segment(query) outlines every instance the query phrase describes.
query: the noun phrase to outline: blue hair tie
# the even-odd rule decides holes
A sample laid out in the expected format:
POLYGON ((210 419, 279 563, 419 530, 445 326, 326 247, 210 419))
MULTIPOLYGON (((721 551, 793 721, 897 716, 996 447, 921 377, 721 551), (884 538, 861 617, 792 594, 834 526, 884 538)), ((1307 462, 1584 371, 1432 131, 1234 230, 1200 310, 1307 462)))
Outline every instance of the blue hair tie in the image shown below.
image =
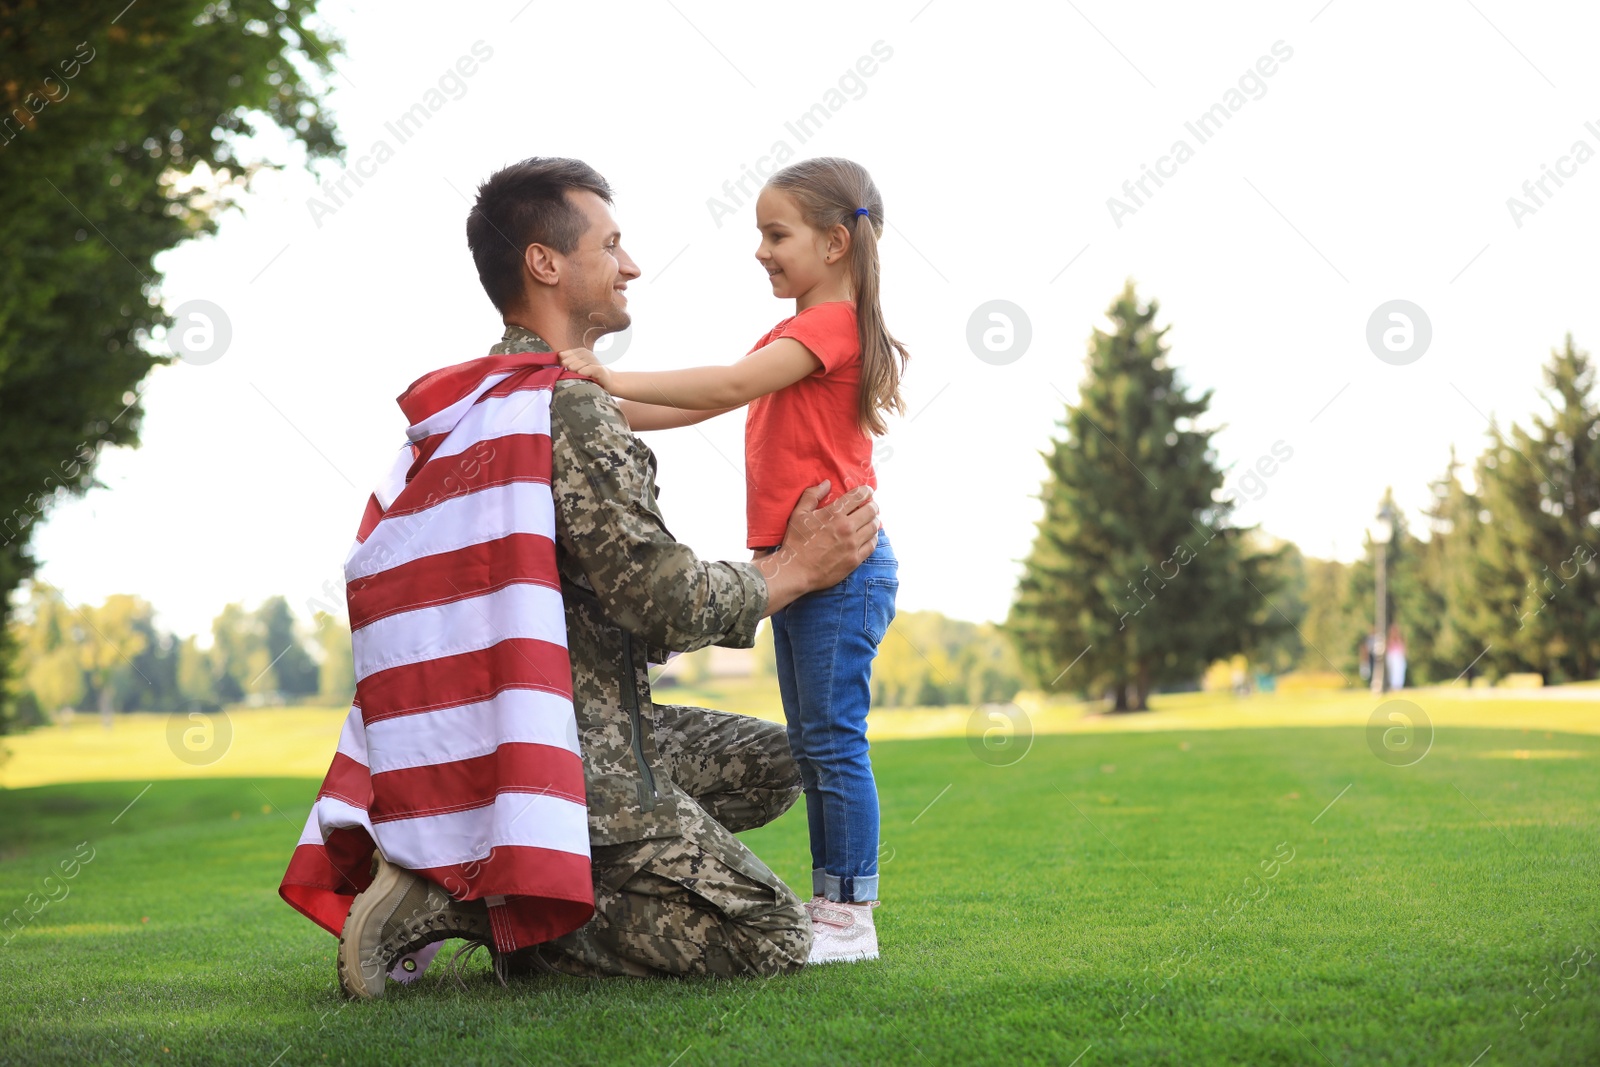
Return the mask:
POLYGON ((855 212, 855 216, 871 215, 866 207, 858 207, 855 212))

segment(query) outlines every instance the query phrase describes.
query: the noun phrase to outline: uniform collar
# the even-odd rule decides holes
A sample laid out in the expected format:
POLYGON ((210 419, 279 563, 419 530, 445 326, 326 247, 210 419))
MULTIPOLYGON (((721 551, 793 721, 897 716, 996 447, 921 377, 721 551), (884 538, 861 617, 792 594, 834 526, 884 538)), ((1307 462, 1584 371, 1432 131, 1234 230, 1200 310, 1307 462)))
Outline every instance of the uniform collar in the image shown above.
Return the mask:
POLYGON ((519 325, 507 324, 501 340, 490 349, 490 355, 503 355, 521 352, 541 352, 548 353, 554 351, 545 341, 532 331, 519 325))
POLYGON ((411 426, 409 433, 431 434, 435 431, 428 420, 480 387, 485 377, 498 373, 502 375, 536 367, 560 367, 553 351, 537 334, 520 326, 508 325, 502 338, 484 357, 436 370, 416 380, 397 399, 411 426))

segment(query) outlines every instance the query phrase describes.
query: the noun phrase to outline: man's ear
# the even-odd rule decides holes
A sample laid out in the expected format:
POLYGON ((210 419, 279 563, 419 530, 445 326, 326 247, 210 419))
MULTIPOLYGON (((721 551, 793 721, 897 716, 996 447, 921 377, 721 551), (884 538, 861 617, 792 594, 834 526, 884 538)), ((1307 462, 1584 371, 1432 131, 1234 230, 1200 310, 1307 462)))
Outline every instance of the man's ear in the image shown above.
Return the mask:
POLYGON ((524 251, 524 263, 530 275, 541 285, 556 286, 560 279, 560 264, 558 254, 552 249, 537 242, 527 246, 524 251))

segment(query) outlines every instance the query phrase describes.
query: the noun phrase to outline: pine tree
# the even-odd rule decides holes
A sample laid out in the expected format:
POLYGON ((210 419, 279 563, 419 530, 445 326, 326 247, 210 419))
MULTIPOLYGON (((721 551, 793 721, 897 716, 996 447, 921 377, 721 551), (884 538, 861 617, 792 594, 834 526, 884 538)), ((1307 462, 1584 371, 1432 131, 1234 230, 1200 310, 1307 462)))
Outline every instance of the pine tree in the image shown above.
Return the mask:
POLYGON ((1539 476, 1529 468, 1519 474, 1515 467, 1530 463, 1519 455, 1498 425, 1491 425, 1489 445, 1474 463, 1474 478, 1481 507, 1475 554, 1468 566, 1470 597, 1461 604, 1471 632, 1484 641, 1484 651, 1477 667, 1492 680, 1527 667, 1516 648, 1515 634, 1541 602, 1530 594, 1522 574, 1522 559, 1526 553, 1516 515, 1537 507, 1539 476))
POLYGON ((1505 643, 1509 658, 1556 681, 1594 678, 1600 666, 1600 514, 1600 405, 1594 396, 1595 367, 1587 354, 1575 348, 1569 333, 1561 350, 1555 350, 1543 370, 1548 414, 1533 417, 1531 431, 1514 424, 1507 436, 1493 430, 1491 447, 1479 463, 1481 493, 1489 517, 1481 543, 1485 600, 1478 613, 1479 626, 1505 643))
POLYGON ((1435 681, 1452 680, 1465 674, 1469 679, 1482 672, 1479 657, 1489 643, 1476 632, 1472 605, 1477 595, 1475 570, 1481 536, 1480 500, 1462 485, 1459 473, 1462 466, 1452 445, 1445 475, 1431 484, 1433 502, 1426 512, 1432 534, 1424 549, 1423 579, 1437 614, 1437 624, 1431 648, 1426 651, 1429 661, 1422 669, 1435 681))
POLYGON ((1263 556, 1246 554, 1243 530, 1225 525, 1233 504, 1213 499, 1223 481, 1210 440, 1215 431, 1196 428, 1213 394, 1187 395, 1168 360, 1154 300, 1141 307, 1131 280, 1107 311, 1113 332, 1093 331, 1079 397, 1058 425, 1066 434, 1045 454, 1048 476, 1040 495, 1045 508, 1005 627, 1026 669, 1046 690, 1061 688, 1098 695, 1110 689, 1114 710, 1143 710, 1154 685, 1197 678, 1208 662, 1265 637, 1250 616, 1272 611, 1260 601, 1273 593, 1263 556))

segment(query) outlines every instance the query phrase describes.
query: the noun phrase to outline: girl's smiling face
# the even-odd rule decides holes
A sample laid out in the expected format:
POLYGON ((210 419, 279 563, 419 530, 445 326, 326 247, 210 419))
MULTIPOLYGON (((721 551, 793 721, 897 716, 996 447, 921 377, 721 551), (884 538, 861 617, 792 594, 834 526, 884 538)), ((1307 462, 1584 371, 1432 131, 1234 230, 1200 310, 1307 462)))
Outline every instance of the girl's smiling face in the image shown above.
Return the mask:
POLYGON ((845 260, 830 245, 829 237, 813 229, 803 220, 798 204, 787 193, 764 186, 756 202, 757 227, 762 237, 755 256, 769 275, 774 296, 804 301, 806 296, 819 288, 830 288, 845 260))

